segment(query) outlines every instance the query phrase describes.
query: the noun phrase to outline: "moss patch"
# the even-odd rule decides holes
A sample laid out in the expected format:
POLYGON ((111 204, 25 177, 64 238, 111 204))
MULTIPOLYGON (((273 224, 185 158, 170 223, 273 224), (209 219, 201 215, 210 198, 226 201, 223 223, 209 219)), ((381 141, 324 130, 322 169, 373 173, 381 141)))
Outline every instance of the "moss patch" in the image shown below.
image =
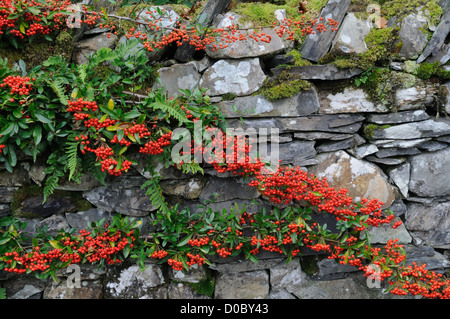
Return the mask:
POLYGON ((311 83, 305 80, 302 80, 300 75, 291 73, 284 71, 275 77, 267 79, 264 81, 261 87, 254 95, 262 94, 267 100, 272 101, 280 99, 285 98, 291 97, 304 90, 309 90, 311 87, 311 83))
POLYGON ((292 50, 287 53, 286 52, 286 56, 292 56, 293 58, 293 62, 295 66, 300 66, 311 65, 313 64, 309 61, 302 58, 302 55, 299 50, 294 50, 296 49, 292 50))
POLYGON ((409 88, 418 83, 419 79, 411 74, 401 72, 393 71, 387 68, 375 68, 365 81, 361 86, 365 91, 370 99, 375 103, 378 103, 384 105, 388 108, 395 109, 396 101, 396 93, 398 89, 404 89, 409 88))
POLYGON ((201 295, 205 295, 211 297, 213 296, 215 288, 215 283, 214 279, 210 273, 208 272, 206 277, 197 283, 189 283, 189 284, 197 293, 201 295))
POLYGON ((51 56, 62 56, 66 61, 70 61, 73 52, 74 40, 72 34, 67 31, 61 31, 56 37, 54 41, 49 41, 45 39, 37 39, 30 43, 25 44, 22 48, 16 49, 11 47, 5 48, 0 47, 0 56, 8 59, 8 66, 11 67, 21 59, 26 63, 28 69, 41 64, 51 56))
POLYGON ((381 126, 376 124, 369 124, 365 126, 364 131, 364 135, 369 139, 373 137, 375 132, 375 131, 388 128, 391 126, 386 124, 386 125, 381 126))

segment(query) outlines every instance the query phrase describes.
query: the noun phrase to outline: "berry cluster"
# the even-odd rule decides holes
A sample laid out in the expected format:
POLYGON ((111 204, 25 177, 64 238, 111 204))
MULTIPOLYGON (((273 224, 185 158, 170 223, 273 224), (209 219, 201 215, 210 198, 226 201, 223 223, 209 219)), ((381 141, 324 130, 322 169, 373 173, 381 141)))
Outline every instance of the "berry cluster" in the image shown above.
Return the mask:
MULTIPOLYGON (((31 79, 28 77, 16 76, 12 76, 10 75, 3 79, 3 83, 0 83, 0 88, 5 88, 3 87, 7 86, 11 89, 10 93, 11 95, 18 94, 21 96, 23 95, 27 96, 30 92, 32 89, 32 85, 30 82, 31 79)), ((33 81, 35 81, 35 78, 33 78, 33 81)), ((13 100, 13 98, 11 102, 15 101, 13 100)))
POLYGON ((168 259, 168 265, 170 265, 174 270, 179 271, 183 270, 183 262, 173 259, 169 258, 171 259, 168 259))
POLYGON ((64 248, 57 248, 45 251, 38 246, 34 246, 30 252, 24 251, 13 251, 4 253, 4 261, 10 266, 5 268, 5 271, 21 274, 28 272, 42 272, 62 264, 76 264, 81 263, 85 258, 89 263, 94 263, 102 260, 109 264, 120 263, 119 254, 127 247, 132 248, 134 244, 133 230, 127 233, 113 231, 107 229, 105 231, 94 236, 91 236, 91 232, 85 230, 81 230, 78 236, 69 237, 69 236, 61 238, 58 243, 53 244, 64 248))
POLYGON ((26 37, 31 37, 37 35, 49 35, 52 31, 60 29, 64 26, 67 14, 66 12, 67 8, 72 2, 68 0, 48 0, 44 1, 26 0, 21 1, 5 0, 0 0, 0 36, 3 34, 12 36, 19 39, 23 39, 26 37), (51 18, 46 19, 51 14, 51 18))
POLYGON ((167 251, 163 250, 156 250, 152 253, 151 258, 158 259, 162 259, 164 258, 168 255, 167 251))

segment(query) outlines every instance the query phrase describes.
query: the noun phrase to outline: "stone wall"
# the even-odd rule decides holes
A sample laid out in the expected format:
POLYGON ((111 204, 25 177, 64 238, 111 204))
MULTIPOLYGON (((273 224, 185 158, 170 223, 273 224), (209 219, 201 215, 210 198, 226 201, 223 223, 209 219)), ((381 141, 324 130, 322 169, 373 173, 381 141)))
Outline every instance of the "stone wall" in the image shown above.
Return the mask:
MULTIPOLYGON (((445 273, 449 267, 448 252, 450 245, 450 119, 450 105, 447 99, 450 82, 419 79, 410 68, 424 61, 440 61, 442 70, 449 58, 446 44, 437 38, 445 38, 449 30, 444 24, 450 16, 450 11, 445 11, 438 26, 426 26, 427 20, 418 13, 413 13, 403 20, 400 36, 404 44, 396 60, 389 63, 389 78, 400 78, 402 84, 389 89, 389 103, 373 99, 368 91, 355 84, 355 79, 361 76, 362 70, 358 68, 339 69, 335 64, 312 64, 287 68, 312 84, 293 96, 271 101, 259 92, 264 80, 272 78, 293 61, 287 54, 293 45, 275 37, 271 44, 236 42, 226 50, 213 51, 208 47, 205 56, 188 60, 175 57, 187 55, 178 52, 159 57, 166 65, 158 71, 163 84, 171 95, 177 94, 178 89, 193 89, 196 85, 207 88, 212 102, 218 104, 226 115, 229 127, 239 128, 278 128, 280 157, 283 164, 299 165, 317 176, 326 178, 335 188, 347 188, 354 198, 377 198, 394 211, 397 220, 405 222, 395 230, 388 226, 370 230, 372 244, 384 244, 389 239, 397 237, 407 250, 408 262, 426 263, 430 269, 445 273), (430 39, 422 37, 424 25, 434 32, 430 39)), ((287 264, 280 255, 261 254, 259 264, 242 259, 213 259, 213 265, 194 269, 188 273, 175 272, 165 266, 149 262, 146 270, 142 271, 132 263, 109 267, 100 271, 91 266, 82 266, 82 283, 79 289, 68 288, 64 279, 68 275, 61 271, 61 282, 43 281, 27 276, 19 278, 0 272, 0 286, 7 288, 8 298, 152 298, 156 299, 249 298, 291 299, 302 298, 393 298, 380 290, 369 288, 365 278, 351 266, 342 266, 319 255, 306 255, 287 264)), ((89 222, 111 217, 115 212, 144 219, 144 228, 153 227, 149 219, 153 208, 140 186, 149 176, 138 166, 120 178, 109 179, 105 187, 87 175, 80 185, 67 183, 60 186, 58 195, 52 196, 43 206, 41 195, 33 193, 28 185, 39 185, 43 180, 43 164, 24 161, 13 174, 0 171, 0 216, 13 214, 28 222, 27 231, 32 233, 45 224, 52 233, 62 228, 84 229, 89 222)), ((262 206, 270 208, 270 202, 240 179, 206 170, 204 175, 184 175, 174 169, 161 168, 163 191, 169 199, 195 209, 198 204, 206 204, 216 192, 221 195, 210 206, 216 211, 234 204, 247 205, 256 202, 255 211, 262 206)), ((327 8, 341 17, 341 31, 329 37, 307 39, 302 51, 303 57, 315 62, 328 52, 338 50, 346 54, 365 52, 364 35, 376 26, 355 15, 349 1, 330 1, 340 5, 336 8, 327 8)), ((104 33, 89 32, 75 44, 73 60, 79 64, 100 46, 114 46, 118 38, 106 38, 104 33)), ((216 25, 226 27, 234 13, 230 12, 214 16, 216 25)))

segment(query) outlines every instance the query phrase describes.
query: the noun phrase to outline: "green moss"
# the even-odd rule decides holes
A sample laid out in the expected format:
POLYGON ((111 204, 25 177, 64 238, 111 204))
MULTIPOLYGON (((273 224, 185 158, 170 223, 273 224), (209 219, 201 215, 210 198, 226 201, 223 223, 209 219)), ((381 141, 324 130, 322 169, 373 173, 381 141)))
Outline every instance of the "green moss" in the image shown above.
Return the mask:
POLYGON ((227 101, 234 100, 237 96, 236 94, 230 93, 226 93, 221 96, 223 101, 227 101))
POLYGON ((435 77, 439 79, 444 80, 450 79, 450 71, 446 71, 441 68, 439 61, 434 63, 430 63, 424 62, 419 65, 416 72, 418 77, 425 80, 430 78, 435 77))
POLYGON ((210 273, 207 273, 207 277, 197 283, 191 283, 189 284, 197 293, 201 295, 205 295, 210 297, 213 295, 215 288, 215 282, 213 278, 210 273))
POLYGON ((412 13, 416 13, 417 9, 421 7, 420 11, 428 17, 432 25, 437 25, 443 12, 442 8, 438 5, 438 1, 434 0, 392 0, 386 1, 382 4, 382 14, 387 20, 395 16, 398 22, 399 21, 408 15, 412 13))
POLYGON ((375 131, 383 129, 386 129, 390 127, 390 125, 386 125, 388 124, 382 126, 375 124, 369 124, 365 126, 364 131, 364 135, 368 138, 370 139, 371 138, 374 136, 375 131))
POLYGON ((302 271, 303 271, 309 276, 317 274, 319 270, 318 261, 319 261, 317 256, 303 256, 300 260, 301 267, 302 271))
POLYGON ((41 64, 50 57, 60 55, 68 61, 71 59, 73 50, 74 40, 71 34, 67 31, 61 31, 57 36, 54 41, 49 41, 45 39, 36 38, 33 42, 25 44, 20 49, 15 49, 11 47, 7 48, 0 48, 0 56, 8 59, 8 66, 11 67, 21 59, 26 63, 28 69, 41 64))
POLYGON ((291 73, 284 71, 279 75, 272 78, 266 79, 261 87, 254 95, 260 94, 264 96, 267 100, 272 101, 280 99, 285 98, 291 97, 304 90, 307 90, 311 88, 311 83, 305 80, 301 79, 300 75, 291 73))
POLYGON ((399 89, 405 89, 414 86, 420 80, 411 74, 401 72, 393 71, 387 68, 375 68, 365 81, 361 86, 368 95, 369 99, 376 103, 382 104, 391 109, 395 109, 396 99, 396 91, 399 89))
POLYGON ((399 39, 398 32, 398 28, 391 27, 379 29, 377 28, 372 28, 369 33, 365 38, 365 42, 367 46, 367 50, 363 53, 345 55, 336 51, 330 52, 318 61, 321 64, 333 63, 339 68, 345 69, 357 67, 366 70, 373 68, 377 65, 387 65, 394 56, 400 51, 402 43, 398 41, 399 39))
POLYGON ((313 64, 309 61, 302 58, 302 55, 299 50, 295 50, 295 49, 290 51, 285 55, 288 56, 292 56, 293 58, 293 62, 295 66, 302 66, 309 65, 313 64))

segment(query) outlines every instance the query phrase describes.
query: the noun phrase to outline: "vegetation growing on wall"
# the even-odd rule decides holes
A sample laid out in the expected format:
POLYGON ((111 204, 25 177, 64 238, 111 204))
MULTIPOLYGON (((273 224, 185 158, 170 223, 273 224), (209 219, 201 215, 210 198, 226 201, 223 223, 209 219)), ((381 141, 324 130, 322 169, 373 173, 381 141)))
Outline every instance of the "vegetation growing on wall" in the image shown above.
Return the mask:
MULTIPOLYGON (((0 218, 0 268, 15 274, 33 273, 39 278, 56 277, 56 271, 71 264, 89 263, 103 265, 120 263, 130 257, 143 267, 147 258, 157 259, 177 270, 187 270, 194 264, 208 264, 210 254, 224 257, 241 255, 256 262, 258 253, 262 250, 277 252, 287 257, 287 261, 301 254, 301 247, 328 254, 330 259, 357 267, 366 276, 378 275, 378 279, 387 281, 393 294, 418 294, 431 298, 446 298, 450 296, 450 281, 423 266, 405 264, 406 253, 395 239, 389 240, 383 249, 371 246, 367 228, 392 223, 393 212, 382 210, 383 203, 376 199, 354 202, 345 189, 334 190, 327 182, 305 172, 298 167, 280 167, 272 174, 267 174, 263 161, 249 161, 250 146, 238 144, 235 138, 214 139, 216 160, 209 164, 219 173, 229 173, 252 178, 249 185, 255 188, 276 206, 271 212, 248 213, 244 207, 233 207, 218 213, 209 209, 195 213, 167 203, 162 195, 157 176, 143 185, 157 211, 151 216, 158 230, 151 234, 141 234, 142 221, 116 215, 109 226, 102 220, 77 233, 62 230, 55 237, 44 232, 33 238, 26 238, 22 231, 25 225, 13 217, 0 218), (242 147, 246 160, 232 162, 223 157, 223 149, 231 145, 242 147), (314 220, 313 214, 330 214, 337 219, 337 232, 332 232, 314 220), (368 264, 377 265, 381 270, 376 273, 368 264), (282 210, 277 205, 288 206, 282 210)), ((61 179, 79 181, 82 173, 90 173, 102 181, 106 175, 119 176, 135 164, 128 156, 133 150, 157 159, 166 166, 175 166, 185 172, 202 172, 202 163, 175 163, 170 156, 173 128, 182 127, 192 131, 196 123, 201 122, 202 133, 215 128, 225 130, 224 118, 203 90, 184 90, 180 97, 170 97, 161 89, 150 89, 149 80, 154 74, 142 54, 125 57, 138 41, 130 41, 116 50, 101 49, 83 65, 69 65, 62 56, 53 56, 36 66, 28 66, 22 59, 18 69, 12 69, 4 59, 0 60, 0 101, 0 160, 9 172, 17 166, 19 154, 34 160, 43 157, 47 163, 44 199, 53 193, 61 179), (122 71, 103 76, 97 71, 106 65, 122 71)), ((45 38, 52 31, 58 31, 64 15, 54 7, 14 7, 14 3, 3 0, 14 12, 2 26, 2 35, 19 48, 22 40, 36 32, 45 38), (46 19, 40 25, 25 23, 27 13, 46 19)), ((128 30, 127 35, 140 40, 148 51, 188 40, 199 51, 216 37, 199 37, 196 29, 185 30, 180 27, 167 35, 160 33, 155 41, 149 41, 145 34, 128 30)), ((116 26, 107 23, 107 15, 91 12, 85 21, 88 25, 107 25, 115 30, 116 26)), ((385 43, 393 30, 387 29, 368 38, 375 45, 385 43)), ((290 38, 301 29, 299 23, 289 22, 291 29, 280 26, 279 35, 287 34, 290 38)), ((303 89, 308 85, 300 79, 293 79, 288 88, 303 89)), ((293 95, 282 83, 275 83, 275 88, 293 95)), ((281 97, 269 89, 265 91, 269 99, 281 97)), ((215 30, 215 34, 231 36, 222 30, 215 30)), ((210 291, 210 282, 199 290, 210 291)), ((156 24, 150 24, 157 32, 162 28, 156 24)), ((193 153, 197 144, 189 144, 193 153)), ((147 167, 154 174, 154 167, 147 167)))

